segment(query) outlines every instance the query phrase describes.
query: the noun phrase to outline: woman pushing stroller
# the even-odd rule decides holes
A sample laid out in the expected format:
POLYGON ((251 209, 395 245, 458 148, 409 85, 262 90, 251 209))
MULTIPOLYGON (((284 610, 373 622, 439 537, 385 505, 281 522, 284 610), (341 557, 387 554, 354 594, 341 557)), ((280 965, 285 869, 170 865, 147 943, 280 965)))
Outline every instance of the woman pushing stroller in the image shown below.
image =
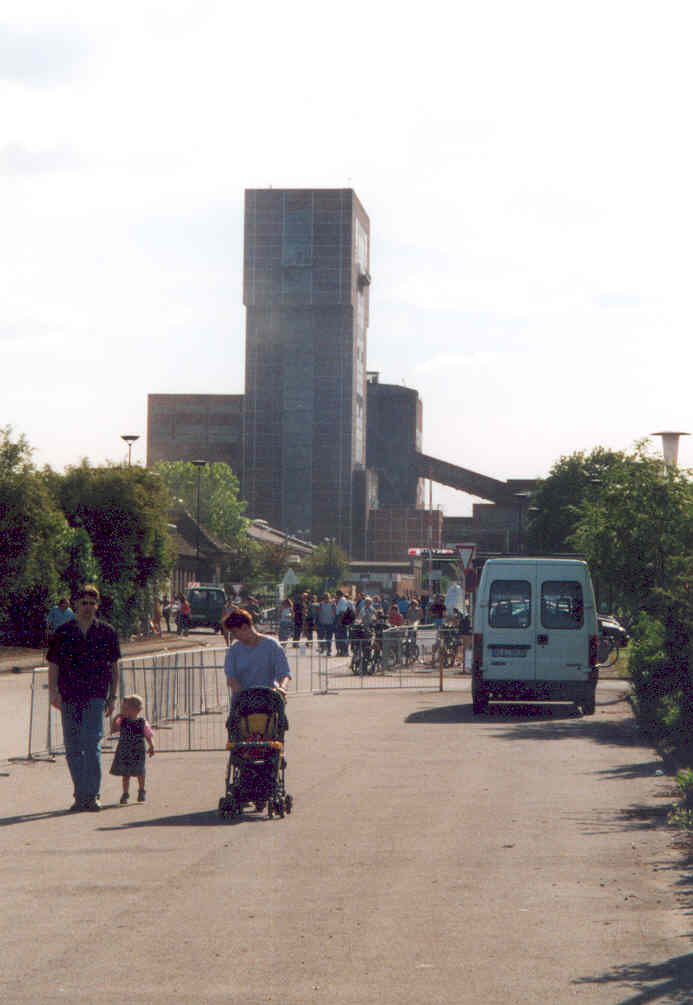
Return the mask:
POLYGON ((261 813, 267 804, 270 817, 276 811, 282 816, 291 810, 291 798, 285 794, 284 779, 283 735, 288 727, 284 707, 288 683, 292 676, 283 647, 274 639, 258 632, 253 625, 252 617, 247 611, 240 609, 227 614, 223 624, 234 643, 226 652, 225 671, 231 695, 231 711, 227 722, 230 754, 227 775, 227 790, 219 805, 221 814, 239 814, 245 803, 254 802, 256 811, 261 813))
POLYGON ((277 689, 285 697, 291 674, 285 651, 276 640, 257 631, 251 615, 243 609, 238 609, 228 614, 224 621, 223 627, 228 631, 231 639, 237 643, 227 650, 224 667, 228 685, 231 691, 231 710, 238 695, 248 689, 260 687, 277 689))

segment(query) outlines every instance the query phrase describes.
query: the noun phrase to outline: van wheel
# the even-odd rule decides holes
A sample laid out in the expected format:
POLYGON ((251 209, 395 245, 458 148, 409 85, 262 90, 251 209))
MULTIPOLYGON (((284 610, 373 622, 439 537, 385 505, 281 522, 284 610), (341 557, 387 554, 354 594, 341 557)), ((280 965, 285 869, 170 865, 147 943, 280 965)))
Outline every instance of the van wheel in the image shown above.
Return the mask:
POLYGON ((488 695, 484 693, 479 694, 473 694, 473 711, 474 715, 478 715, 482 714, 486 711, 489 702, 488 695))
POLYGON ((591 690, 583 699, 581 703, 582 711, 584 716, 594 715, 596 702, 594 690, 591 690))

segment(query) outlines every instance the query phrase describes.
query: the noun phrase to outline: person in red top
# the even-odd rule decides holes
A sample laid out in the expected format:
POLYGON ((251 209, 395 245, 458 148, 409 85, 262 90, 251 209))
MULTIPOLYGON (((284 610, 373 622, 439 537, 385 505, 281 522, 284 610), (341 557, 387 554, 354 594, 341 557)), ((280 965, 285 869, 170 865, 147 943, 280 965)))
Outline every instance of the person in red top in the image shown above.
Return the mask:
POLYGON ((190 618, 191 610, 190 605, 186 598, 183 594, 179 594, 179 607, 177 621, 178 634, 183 635, 188 635, 190 626, 190 618))
POLYGON ((400 627, 404 622, 404 620, 400 610, 397 604, 394 602, 391 606, 388 616, 388 623, 394 627, 400 627))

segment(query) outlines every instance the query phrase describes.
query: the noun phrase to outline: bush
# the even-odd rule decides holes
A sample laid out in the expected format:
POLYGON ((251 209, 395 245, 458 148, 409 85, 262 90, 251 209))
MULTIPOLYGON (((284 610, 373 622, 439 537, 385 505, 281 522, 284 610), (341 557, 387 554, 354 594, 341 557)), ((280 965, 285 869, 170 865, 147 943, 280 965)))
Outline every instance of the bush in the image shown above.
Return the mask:
POLYGON ((670 669, 670 663, 666 650, 666 633, 664 625, 660 621, 645 614, 641 614, 633 633, 634 638, 629 650, 628 672, 633 688, 633 702, 636 716, 640 725, 655 737, 661 735, 663 724, 662 698, 670 696, 673 690, 670 669))

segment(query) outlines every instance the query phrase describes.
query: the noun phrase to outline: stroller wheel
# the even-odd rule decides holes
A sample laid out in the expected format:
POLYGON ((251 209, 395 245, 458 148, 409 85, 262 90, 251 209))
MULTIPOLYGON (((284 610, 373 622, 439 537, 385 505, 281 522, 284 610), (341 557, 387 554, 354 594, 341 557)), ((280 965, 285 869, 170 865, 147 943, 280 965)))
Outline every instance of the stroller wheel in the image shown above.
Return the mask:
POLYGON ((290 795, 286 795, 284 800, 285 810, 287 814, 291 813, 293 805, 293 797, 290 795))
POLYGON ((232 797, 221 797, 218 806, 218 811, 221 817, 225 817, 229 815, 235 816, 238 812, 235 801, 232 797))
POLYGON ((268 818, 272 820, 274 813, 274 805, 272 800, 270 799, 268 802, 267 806, 267 810, 268 818))

